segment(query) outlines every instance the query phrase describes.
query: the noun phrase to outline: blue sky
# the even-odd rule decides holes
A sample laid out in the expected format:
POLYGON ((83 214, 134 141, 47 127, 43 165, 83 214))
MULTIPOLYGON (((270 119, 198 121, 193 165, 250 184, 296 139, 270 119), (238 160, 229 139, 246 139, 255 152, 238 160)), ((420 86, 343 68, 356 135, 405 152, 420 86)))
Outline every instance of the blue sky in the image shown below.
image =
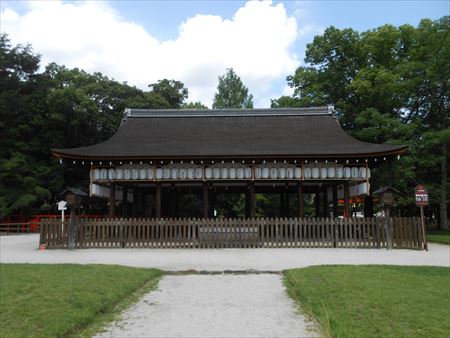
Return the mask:
POLYGON ((327 27, 350 28, 360 31, 372 29, 384 24, 400 25, 405 24, 417 25, 422 18, 436 19, 449 14, 449 1, 275 1, 262 4, 243 1, 133 1, 83 2, 77 1, 31 2, 3 1, 1 3, 1 31, 8 33, 14 43, 31 43, 36 51, 42 54, 44 64, 52 61, 72 67, 76 66, 91 71, 100 71, 107 75, 145 89, 148 84, 165 77, 183 81, 189 89, 191 100, 199 100, 210 106, 217 83, 217 77, 223 73, 227 67, 233 67, 249 87, 255 98, 255 105, 261 107, 268 106, 271 99, 289 91, 286 87, 285 77, 293 72, 303 61, 306 44, 327 27))

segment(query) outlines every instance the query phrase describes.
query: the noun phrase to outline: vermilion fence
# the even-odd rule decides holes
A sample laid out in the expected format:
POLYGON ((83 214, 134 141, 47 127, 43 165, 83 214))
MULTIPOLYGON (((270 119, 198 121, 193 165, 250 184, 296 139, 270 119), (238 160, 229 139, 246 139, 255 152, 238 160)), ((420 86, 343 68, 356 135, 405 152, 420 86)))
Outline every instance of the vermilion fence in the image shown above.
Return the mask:
MULTIPOLYGON (((86 219, 82 218, 77 221, 75 248, 249 248, 329 247, 334 248, 386 248, 388 244, 384 218, 350 218, 346 219, 316 218, 268 218, 246 219, 195 219, 191 218, 169 219, 126 219, 120 218, 98 219, 86 219)), ((423 249, 425 244, 420 225, 420 218, 391 218, 393 248, 423 249)), ((67 233, 68 223, 63 224, 57 219, 42 219, 40 229, 40 244, 46 244, 46 248, 66 248, 68 239, 67 233)))

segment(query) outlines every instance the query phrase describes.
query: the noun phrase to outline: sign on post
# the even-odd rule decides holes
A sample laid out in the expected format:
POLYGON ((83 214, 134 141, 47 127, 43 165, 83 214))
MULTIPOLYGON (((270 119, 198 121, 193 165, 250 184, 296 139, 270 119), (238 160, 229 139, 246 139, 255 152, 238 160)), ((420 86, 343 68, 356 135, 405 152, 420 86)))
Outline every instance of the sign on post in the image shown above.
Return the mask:
POLYGON ((424 242, 424 247, 427 251, 426 231, 425 228, 424 213, 424 209, 423 211, 424 206, 428 206, 429 205, 429 201, 427 189, 422 185, 417 185, 415 189, 415 193, 416 205, 420 207, 421 220, 422 230, 422 234, 424 242))
POLYGON ((429 205, 428 194, 427 190, 426 189, 423 185, 417 185, 415 191, 416 205, 420 207, 427 206, 429 205))
POLYGON ((64 222, 64 216, 65 218, 64 213, 66 209, 67 211, 67 205, 66 201, 62 200, 57 203, 56 202, 58 210, 61 211, 61 218, 63 224, 64 222))

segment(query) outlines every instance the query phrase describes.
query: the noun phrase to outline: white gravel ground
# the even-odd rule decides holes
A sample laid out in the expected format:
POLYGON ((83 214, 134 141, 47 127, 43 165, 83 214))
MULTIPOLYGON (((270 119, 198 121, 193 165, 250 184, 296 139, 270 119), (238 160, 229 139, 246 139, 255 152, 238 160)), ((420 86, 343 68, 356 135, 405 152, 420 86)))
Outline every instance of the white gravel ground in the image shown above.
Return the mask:
POLYGON ((86 249, 69 251, 61 249, 38 251, 39 235, 21 235, 17 236, 0 236, 0 263, 67 263, 90 264, 116 264, 128 266, 160 268, 169 271, 200 270, 214 271, 237 270, 281 271, 285 269, 327 264, 377 264, 450 266, 450 246, 435 244, 429 244, 429 251, 372 249, 333 249, 329 248, 275 249, 133 249, 86 249))
MULTIPOLYGON (((280 276, 276 274, 220 275, 166 275, 160 282, 158 290, 145 295, 141 300, 123 313, 121 320, 113 324, 100 336, 132 337, 310 337, 318 334, 313 324, 296 312, 294 305, 285 293, 280 276)), ((70 251, 66 250, 38 250, 39 236, 35 235, 0 236, 0 263, 67 263, 90 264, 115 264, 139 267, 152 267, 170 271, 196 270, 201 271, 253 270, 264 271, 280 271, 285 269, 327 264, 374 264, 450 266, 450 247, 445 245, 429 244, 429 251, 370 249, 211 249, 204 250, 172 249, 87 249, 70 251)))
POLYGON ((295 306, 285 293, 280 275, 200 275, 166 276, 160 281, 158 290, 149 293, 123 313, 120 320, 109 327, 98 337, 311 337, 319 335, 313 323, 307 321, 296 312, 295 306))

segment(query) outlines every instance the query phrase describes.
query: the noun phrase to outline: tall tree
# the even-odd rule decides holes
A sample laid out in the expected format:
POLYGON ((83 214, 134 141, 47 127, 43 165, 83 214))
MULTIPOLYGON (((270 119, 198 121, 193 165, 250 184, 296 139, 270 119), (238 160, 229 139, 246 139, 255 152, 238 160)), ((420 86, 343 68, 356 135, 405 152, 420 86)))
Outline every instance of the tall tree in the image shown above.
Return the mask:
POLYGON ((229 68, 224 76, 219 76, 219 83, 214 97, 213 106, 214 109, 227 108, 253 108, 253 96, 248 93, 248 89, 243 83, 238 75, 234 71, 232 68, 229 68))
POLYGON ((182 82, 174 80, 163 79, 155 83, 149 85, 151 92, 160 96, 164 98, 167 102, 169 108, 181 108, 184 101, 188 96, 188 89, 184 87, 184 85, 182 82))
POLYGON ((435 21, 423 19, 417 27, 406 25, 398 27, 387 25, 361 33, 348 29, 327 28, 323 35, 316 36, 311 44, 307 45, 305 65, 298 68, 294 75, 287 77, 288 83, 294 90, 293 96, 272 100, 272 107, 302 106, 334 104, 338 112, 338 117, 343 127, 357 138, 366 141, 409 145, 409 152, 401 160, 375 171, 374 180, 376 184, 394 183, 402 192, 399 204, 403 212, 414 213, 413 187, 418 183, 424 183, 430 188, 432 208, 439 217, 441 227, 447 230, 449 188, 448 175, 448 164, 450 136, 449 122, 450 116, 449 84, 450 74, 450 20, 448 16, 435 21))

